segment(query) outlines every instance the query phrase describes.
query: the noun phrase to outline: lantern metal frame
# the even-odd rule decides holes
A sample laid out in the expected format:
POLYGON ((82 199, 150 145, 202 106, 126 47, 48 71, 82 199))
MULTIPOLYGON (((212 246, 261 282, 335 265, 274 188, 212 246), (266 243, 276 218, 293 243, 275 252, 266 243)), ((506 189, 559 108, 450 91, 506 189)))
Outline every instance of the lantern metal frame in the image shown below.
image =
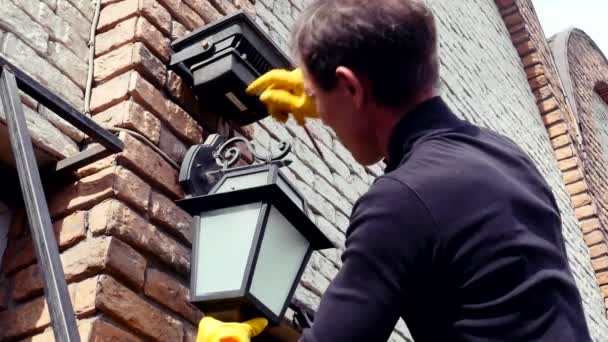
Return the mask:
MULTIPOLYGON (((216 148, 212 153, 211 149, 199 150, 199 155, 203 150, 207 155, 204 160, 215 159, 216 167, 207 166, 211 173, 221 172, 221 178, 214 184, 208 194, 193 196, 175 202, 183 209, 195 217, 192 226, 195 227, 190 282, 191 294, 190 301, 204 311, 215 312, 238 308, 243 317, 252 317, 261 313, 273 324, 277 324, 284 315, 314 250, 330 248, 335 248, 334 244, 321 232, 310 218, 308 205, 303 195, 287 178, 279 169, 288 163, 271 155, 264 157, 257 154, 257 158, 264 159, 263 163, 228 169, 226 160, 222 160, 223 152, 228 144, 239 141, 232 139, 220 146, 213 136, 210 140, 215 142, 216 148), (214 210, 244 205, 253 203, 262 203, 240 288, 238 290, 224 291, 198 296, 193 291, 197 285, 199 262, 197 256, 199 252, 198 244, 200 233, 201 213, 214 210), (250 292, 257 263, 272 207, 276 208, 285 219, 308 240, 310 244, 283 305, 279 313, 275 314, 250 292), (227 179, 261 172, 268 172, 268 177, 264 185, 220 193, 215 193, 227 179), (280 183, 288 188, 301 202, 297 202, 285 192, 280 183)), ((283 147, 280 157, 285 156, 290 147, 283 147)), ((228 159, 233 160, 235 151, 233 150, 228 159)), ((205 173, 205 169, 197 171, 199 175, 205 173)), ((188 165, 193 163, 184 162, 188 165)))

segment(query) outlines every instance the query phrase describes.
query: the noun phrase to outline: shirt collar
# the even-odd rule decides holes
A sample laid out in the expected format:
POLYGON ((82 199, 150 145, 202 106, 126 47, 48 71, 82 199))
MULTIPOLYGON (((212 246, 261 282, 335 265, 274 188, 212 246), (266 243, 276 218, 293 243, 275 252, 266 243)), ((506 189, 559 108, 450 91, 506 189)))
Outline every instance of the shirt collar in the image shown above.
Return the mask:
POLYGON ((409 151, 416 140, 430 131, 448 128, 454 128, 462 125, 464 121, 460 119, 454 114, 440 96, 436 96, 420 104, 415 108, 403 116, 393 130, 389 142, 389 154, 386 161, 387 165, 385 172, 389 172, 397 168, 403 157, 403 155, 409 151))

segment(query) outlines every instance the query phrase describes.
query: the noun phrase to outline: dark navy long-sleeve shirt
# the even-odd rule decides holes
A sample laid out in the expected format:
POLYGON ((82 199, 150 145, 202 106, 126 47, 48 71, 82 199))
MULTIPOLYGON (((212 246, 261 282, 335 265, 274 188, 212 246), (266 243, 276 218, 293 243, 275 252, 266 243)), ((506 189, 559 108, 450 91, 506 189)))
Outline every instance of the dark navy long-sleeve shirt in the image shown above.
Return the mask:
POLYGON ((454 115, 440 97, 434 97, 403 117, 391 135, 387 170, 355 204, 347 234, 342 267, 323 296, 312 328, 304 330, 301 341, 320 342, 387 341, 399 317, 403 318, 416 342, 435 341, 590 341, 579 293, 569 269, 561 228, 560 213, 550 188, 525 153, 509 139, 466 122, 454 115))

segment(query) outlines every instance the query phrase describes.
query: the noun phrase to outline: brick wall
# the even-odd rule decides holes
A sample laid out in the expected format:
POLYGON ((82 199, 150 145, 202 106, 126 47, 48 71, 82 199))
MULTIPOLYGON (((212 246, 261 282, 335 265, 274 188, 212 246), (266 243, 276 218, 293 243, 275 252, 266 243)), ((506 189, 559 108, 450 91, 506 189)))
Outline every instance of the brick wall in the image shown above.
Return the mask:
POLYGON ((608 246, 606 242, 606 225, 608 221, 608 207, 605 194, 607 187, 605 172, 607 160, 605 154, 605 106, 606 96, 603 86, 608 78, 608 61, 588 36, 580 30, 569 30, 552 38, 553 53, 558 61, 560 76, 565 84, 573 85, 568 90, 570 99, 573 103, 575 111, 573 121, 580 126, 581 135, 582 139, 578 147, 584 172, 585 187, 581 187, 576 197, 584 198, 590 207, 583 222, 582 226, 586 232, 586 239, 590 249, 598 282, 601 286, 604 300, 608 297, 608 246))
MULTIPOLYGON (((89 0, 49 0, 41 1, 19 0, 4 0, 0 6, 0 54, 21 69, 79 110, 83 109, 84 92, 88 68, 87 64, 89 49, 87 44, 94 12, 93 3, 89 0)), ((78 131, 54 114, 28 97, 24 96, 25 111, 34 142, 38 148, 57 158, 61 158, 75 154, 78 150, 76 144, 84 138, 78 131)), ((0 122, 5 121, 1 113, 0 122)))
MULTIPOLYGON (((549 137, 554 138, 556 127, 546 130, 545 123, 554 124, 558 121, 543 115, 552 113, 559 103, 560 114, 568 109, 557 77, 554 73, 554 64, 530 1, 509 2, 484 0, 447 2, 427 0, 438 18, 442 75, 441 94, 460 116, 509 136, 528 153, 552 187, 562 214, 567 250, 576 280, 584 299, 585 311, 595 339, 602 340, 608 332, 603 310, 602 298, 593 270, 589 253, 559 167, 549 137), (523 69, 533 65, 546 64, 549 71, 540 75, 523 69), (531 88, 529 79, 537 78, 541 86, 531 88), (527 56, 527 61, 519 57, 527 56)), ((303 5, 303 1, 273 0, 260 0, 257 4, 258 21, 284 50, 289 50, 289 30, 303 5)), ((296 163, 292 169, 297 182, 309 184, 319 179, 327 180, 327 167, 333 173, 337 172, 330 164, 306 160, 311 155, 308 149, 302 151, 296 150, 297 160, 303 164, 296 163)), ((336 229, 325 228, 337 242, 343 240, 342 234, 334 235, 347 221, 331 221, 334 213, 344 213, 341 198, 325 198, 334 210, 324 205, 317 208, 322 227, 328 223, 336 229)), ((312 273, 321 273, 323 277, 313 275, 303 283, 303 288, 313 290, 325 287, 332 274, 323 273, 313 266, 312 273)), ((307 145, 307 140, 288 126, 279 137, 307 145)), ((322 132, 317 137, 322 146, 344 149, 339 142, 322 132)), ((266 119, 260 124, 262 140, 267 146, 268 132, 277 129, 266 119)), ((409 336, 401 323, 391 338, 399 341, 409 336)), ((339 183, 328 180, 322 189, 326 192, 332 187, 340 192, 339 183)), ((318 299, 307 293, 303 300, 312 307, 318 304, 318 299)), ((351 176, 357 176, 352 170, 359 167, 351 159, 343 170, 351 169, 351 176)), ((329 261, 339 266, 331 256, 319 255, 318 260, 329 261)), ((316 199, 310 191, 310 199, 316 199)))
MULTIPOLYGON (((191 118, 202 113, 182 80, 166 68, 170 42, 200 26, 241 8, 250 13, 258 13, 258 21, 284 50, 288 48, 289 29, 306 1, 258 0, 254 3, 238 0, 103 0, 95 49, 95 74, 91 111, 95 120, 104 126, 123 129, 119 136, 126 146, 124 151, 78 170, 78 180, 50 196, 50 209, 73 304, 79 321, 79 331, 84 340, 111 338, 122 341, 194 341, 195 325, 203 314, 188 303, 188 278, 192 237, 191 218, 173 203, 184 195, 177 183, 177 168, 188 146, 201 142, 207 133, 191 118)), ((553 153, 556 139, 569 132, 549 116, 552 108, 539 102, 539 96, 547 93, 529 83, 539 75, 524 71, 526 49, 514 47, 513 34, 518 32, 504 18, 514 13, 507 1, 473 0, 466 2, 449 2, 434 0, 429 2, 438 16, 442 58, 442 93, 453 108, 463 117, 508 135, 528 152, 552 186, 562 212, 568 251, 577 282, 585 299, 585 307, 595 340, 604 340, 607 332, 600 294, 584 239, 563 180, 577 181, 576 175, 563 178, 562 157, 559 165, 553 153)), ((354 202, 383 170, 383 164, 366 167, 357 164, 328 127, 312 121, 309 126, 325 157, 320 159, 303 129, 291 122, 283 127, 269 118, 245 129, 244 133, 253 136, 260 150, 271 149, 278 139, 293 143, 292 164, 286 172, 311 203, 314 221, 340 248, 314 253, 295 296, 296 301, 313 310, 318 306, 320 297, 341 266, 340 257, 349 216, 354 202)), ((5 305, 0 305, 0 340, 16 340, 29 337, 35 342, 51 339, 50 322, 42 291, 42 284, 23 212, 18 212, 9 230, 9 245, 2 263, 5 305)), ((23 29, 14 24, 19 35, 4 33, 2 37, 19 37, 38 56, 44 56, 23 29)), ((411 339, 404 323, 399 321, 390 341, 403 341, 411 339)), ((39 3, 58 13, 60 0, 39 3)), ((49 18, 47 11, 37 15, 41 18, 49 18)), ((7 19, 0 15, 0 26, 7 19)))
MULTIPOLYGON (((91 111, 94 120, 106 127, 124 130, 118 135, 125 145, 124 151, 77 170, 78 180, 49 195, 49 206, 73 305, 78 319, 79 332, 83 340, 156 341, 194 341, 197 323, 203 314, 188 303, 188 274, 190 265, 191 217, 173 203, 184 195, 177 181, 178 167, 188 147, 203 140, 203 130, 191 117, 198 110, 192 95, 176 75, 166 70, 170 41, 212 20, 241 8, 252 12, 253 5, 243 1, 169 0, 123 0, 119 1, 103 1, 97 29, 91 111)), ((3 48, 10 47, 6 43, 9 38, 29 53, 7 54, 26 69, 31 56, 42 60, 39 66, 30 65, 28 71, 79 108, 83 106, 83 78, 70 79, 72 59, 60 66, 61 59, 74 57, 74 68, 84 62, 88 49, 83 49, 90 25, 83 31, 68 30, 78 23, 75 11, 67 13, 65 0, 38 2, 15 0, 16 5, 2 3, 0 11, 13 11, 0 16, 3 26, 9 15, 20 19, 10 22, 15 33, 3 33, 3 48), (60 49, 65 48, 53 62, 50 49, 60 49), (78 93, 70 91, 72 83, 78 88, 78 93)), ((3 299, 0 314, 0 340, 17 340, 30 337, 32 341, 52 340, 49 314, 42 292, 42 283, 23 211, 16 216, 9 230, 9 245, 2 261, 3 299)), ((79 13, 86 8, 86 22, 92 18, 94 8, 88 0, 73 0, 79 13)))

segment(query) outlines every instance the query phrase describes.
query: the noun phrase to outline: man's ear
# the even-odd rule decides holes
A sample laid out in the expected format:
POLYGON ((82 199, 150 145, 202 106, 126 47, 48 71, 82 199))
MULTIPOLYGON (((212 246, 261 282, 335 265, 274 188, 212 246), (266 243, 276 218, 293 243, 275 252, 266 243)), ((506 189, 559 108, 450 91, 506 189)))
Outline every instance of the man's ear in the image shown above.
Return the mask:
POLYGON ((352 70, 348 68, 343 66, 339 66, 336 70, 336 76, 338 80, 338 83, 342 83, 342 85, 353 99, 355 103, 358 107, 362 106, 366 95, 364 85, 362 81, 352 70))

